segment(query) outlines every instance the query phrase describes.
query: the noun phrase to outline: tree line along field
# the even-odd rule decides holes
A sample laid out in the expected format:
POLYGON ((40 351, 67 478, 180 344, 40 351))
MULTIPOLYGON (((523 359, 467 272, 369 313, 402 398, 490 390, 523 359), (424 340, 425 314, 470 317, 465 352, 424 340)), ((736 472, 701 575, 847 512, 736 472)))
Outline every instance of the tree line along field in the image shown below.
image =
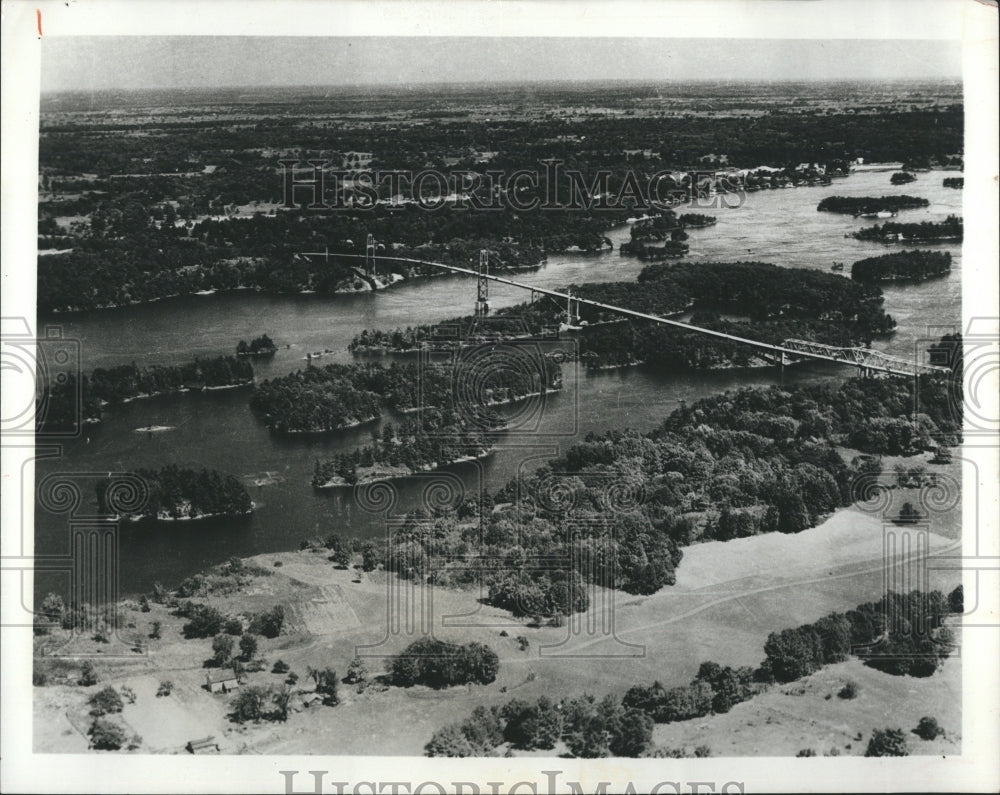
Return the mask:
MULTIPOLYGON (((427 756, 490 756, 501 743, 522 750, 553 750, 561 743, 574 758, 711 755, 709 746, 698 747, 692 755, 682 749, 654 748, 653 725, 688 721, 711 714, 723 714, 765 690, 768 684, 793 682, 857 653, 867 664, 896 675, 932 676, 953 649, 953 637, 943 622, 948 615, 963 611, 963 592, 959 585, 947 598, 939 592, 887 593, 879 603, 866 603, 844 614, 833 613, 814 623, 770 634, 765 646, 765 659, 759 668, 723 666, 712 661, 702 662, 692 683, 667 689, 658 682, 630 687, 620 702, 611 695, 600 699, 588 694, 558 702, 544 695, 532 703, 516 698, 499 707, 478 707, 469 718, 436 731, 424 748, 427 756), (905 614, 912 626, 927 626, 916 641, 912 632, 889 628, 895 617, 905 614)), ((907 743, 899 730, 891 729, 873 731, 864 756, 907 756, 907 743)), ((935 719, 926 716, 913 732, 930 741, 942 733, 935 719)), ((850 700, 858 697, 857 683, 849 682, 839 691, 838 698, 850 700)))

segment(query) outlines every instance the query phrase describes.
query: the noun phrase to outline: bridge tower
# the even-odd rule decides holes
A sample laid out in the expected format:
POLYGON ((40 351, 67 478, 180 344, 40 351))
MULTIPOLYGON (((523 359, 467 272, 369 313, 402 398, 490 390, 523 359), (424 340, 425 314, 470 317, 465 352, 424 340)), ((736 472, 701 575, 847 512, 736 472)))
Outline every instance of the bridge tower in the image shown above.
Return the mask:
POLYGON ((477 298, 475 312, 476 316, 483 316, 487 315, 489 311, 488 289, 489 279, 488 281, 489 253, 486 249, 481 249, 480 253, 478 270, 477 289, 477 298))
POLYGON ((578 302, 574 303, 571 291, 567 291, 567 298, 566 321, 567 325, 573 325, 579 321, 578 307, 579 303, 578 302))
POLYGON ((365 272, 367 276, 374 277, 376 273, 375 253, 376 249, 373 234, 370 233, 367 235, 365 261, 365 272))

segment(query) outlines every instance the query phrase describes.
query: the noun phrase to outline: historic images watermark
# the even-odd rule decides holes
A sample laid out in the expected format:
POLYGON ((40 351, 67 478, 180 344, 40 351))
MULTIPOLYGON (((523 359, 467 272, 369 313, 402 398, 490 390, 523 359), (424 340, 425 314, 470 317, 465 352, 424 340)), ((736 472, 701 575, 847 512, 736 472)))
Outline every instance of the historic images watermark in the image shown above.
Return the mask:
POLYGON ((647 173, 631 169, 622 171, 598 170, 589 173, 565 167, 562 159, 541 160, 537 169, 437 170, 351 170, 332 168, 329 159, 284 159, 280 161, 283 191, 283 206, 287 209, 332 210, 373 210, 377 208, 413 206, 425 211, 448 209, 462 211, 609 211, 662 212, 684 205, 713 209, 741 207, 745 202, 748 182, 753 172, 745 170, 692 169, 688 170, 662 169, 647 173))
POLYGON ((382 781, 367 780, 354 782, 329 780, 330 770, 280 770, 286 795, 382 795, 420 795, 424 793, 464 795, 554 795, 558 792, 567 792, 571 795, 619 793, 631 795, 640 792, 647 792, 651 795, 714 793, 745 793, 745 782, 736 780, 722 781, 708 779, 694 780, 662 780, 647 789, 644 784, 639 788, 631 781, 598 781, 560 780, 563 770, 540 770, 538 779, 527 779, 514 782, 498 781, 486 781, 483 786, 471 781, 440 780, 408 781, 404 780, 382 781))

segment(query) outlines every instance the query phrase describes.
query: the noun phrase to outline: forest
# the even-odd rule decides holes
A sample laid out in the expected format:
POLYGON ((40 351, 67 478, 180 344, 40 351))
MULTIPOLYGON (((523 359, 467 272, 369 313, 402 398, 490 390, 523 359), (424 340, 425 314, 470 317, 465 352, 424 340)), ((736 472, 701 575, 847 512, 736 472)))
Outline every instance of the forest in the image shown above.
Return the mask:
POLYGON ((880 212, 895 212, 902 210, 929 206, 929 201, 924 198, 915 197, 904 195, 892 195, 879 197, 853 197, 833 196, 822 199, 817 206, 818 211, 846 214, 857 216, 874 214, 880 212))
POLYGON ((854 233, 854 237, 860 240, 866 240, 882 242, 908 241, 921 242, 944 241, 961 241, 963 237, 963 219, 950 214, 944 221, 938 222, 901 223, 887 222, 881 225, 877 224, 854 233))
MULTIPOLYGON (((309 433, 331 431, 366 422, 380 416, 384 407, 396 412, 406 412, 418 409, 441 409, 471 412, 481 419, 489 416, 491 407, 561 386, 561 369, 558 363, 539 354, 517 355, 522 349, 484 349, 474 345, 452 359, 384 366, 378 363, 331 364, 321 367, 311 366, 283 377, 266 380, 256 385, 250 400, 251 407, 274 430, 285 433, 309 433)), ((498 415, 493 424, 501 422, 498 415)))
POLYGON ((673 583, 684 546, 700 541, 726 540, 769 532, 795 533, 817 525, 824 516, 852 502, 851 484, 859 474, 879 469, 881 455, 912 455, 938 444, 953 445, 960 439, 961 417, 955 417, 945 377, 922 375, 916 386, 906 378, 852 379, 841 385, 822 384, 787 388, 746 389, 700 400, 675 410, 654 432, 616 431, 592 435, 534 473, 511 482, 481 505, 469 500, 439 515, 413 513, 385 545, 368 553, 371 567, 379 564, 405 578, 424 579, 447 586, 486 583, 489 601, 516 614, 541 620, 587 609, 587 579, 602 571, 614 588, 645 595, 673 583), (566 562, 539 568, 525 564, 535 559, 566 562), (841 447, 860 453, 845 464, 841 447))
POLYGON ((373 433, 371 444, 354 450, 335 454, 333 458, 315 462, 311 484, 318 488, 354 484, 387 477, 400 477, 467 459, 482 457, 492 450, 496 437, 503 429, 503 421, 490 415, 478 417, 469 412, 426 407, 421 409, 418 419, 408 418, 398 424, 383 423, 381 434, 373 433))
POLYGON ((851 278, 857 281, 868 283, 890 281, 920 281, 946 275, 950 272, 952 258, 950 252, 912 250, 897 252, 863 259, 853 263, 851 270, 851 278))
POLYGON ((124 508, 116 504, 113 498, 113 481, 105 479, 95 486, 99 513, 134 520, 190 520, 222 516, 243 516, 252 512, 253 506, 248 493, 239 480, 234 476, 207 469, 196 470, 170 465, 157 470, 137 469, 132 473, 142 481, 146 498, 143 505, 124 508))
MULTIPOLYGON (((384 101, 405 109, 397 123, 373 125, 355 118, 357 97, 306 97, 259 108, 248 125, 221 125, 198 105, 186 108, 186 117, 144 111, 97 117, 62 103, 56 119, 43 113, 40 136, 39 248, 51 252, 38 258, 38 306, 43 312, 84 310, 240 287, 277 294, 309 290, 325 294, 353 288, 353 266, 364 254, 366 234, 373 233, 381 254, 472 265, 481 247, 496 252, 496 269, 537 266, 550 253, 571 250, 596 251, 606 246, 605 231, 636 212, 591 201, 589 210, 574 208, 572 197, 579 187, 564 173, 573 168, 592 201, 598 172, 609 175, 601 195, 618 195, 631 179, 639 186, 635 206, 650 202, 649 187, 663 175, 731 168, 749 170, 739 188, 748 191, 781 185, 827 181, 832 174, 847 174, 854 159, 961 165, 964 116, 959 95, 945 89, 940 103, 928 106, 858 105, 846 98, 835 106, 790 108, 771 97, 763 116, 756 101, 719 97, 713 114, 635 111, 611 117, 558 117, 551 111, 572 101, 573 91, 544 92, 548 112, 509 97, 490 96, 488 103, 509 103, 510 112, 490 121, 459 111, 469 96, 441 99, 457 112, 432 111, 411 97, 373 97, 363 102, 369 110, 384 101), (446 205, 432 213, 411 204, 362 210, 342 204, 353 187, 328 198, 338 210, 281 207, 284 184, 280 159, 321 159, 352 177, 368 168, 417 172, 427 168, 465 174, 475 187, 468 192, 491 206, 495 193, 488 172, 536 171, 540 178, 494 212, 446 205), (563 162, 565 171, 551 187, 545 162, 563 162), (288 149, 288 125, 295 125, 295 150, 288 149), (535 199, 546 208, 516 209, 535 199), (304 252, 323 253, 321 258, 296 256, 304 252)), ((643 255, 652 258, 676 257, 683 241, 666 241, 643 255)), ((657 103, 643 91, 602 98, 616 107, 630 96, 657 103)), ((224 98, 212 97, 212 115, 227 112, 224 98)), ((389 184, 377 184, 374 192, 384 201, 393 192, 389 184)), ((237 99, 229 110, 244 116, 248 107, 237 99)), ((698 219, 681 219, 690 226, 705 225, 698 219)))

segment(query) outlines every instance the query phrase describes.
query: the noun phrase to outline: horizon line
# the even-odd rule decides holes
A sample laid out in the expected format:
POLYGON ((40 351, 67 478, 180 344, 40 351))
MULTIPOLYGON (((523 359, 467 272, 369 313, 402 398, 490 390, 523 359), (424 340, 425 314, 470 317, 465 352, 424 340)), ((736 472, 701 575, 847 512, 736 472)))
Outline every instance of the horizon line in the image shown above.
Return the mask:
POLYGON ((532 85, 573 85, 577 86, 611 84, 647 85, 656 83, 675 84, 715 84, 738 83, 768 85, 773 84, 870 83, 879 84, 964 82, 961 74, 917 77, 870 78, 848 77, 812 78, 806 77, 784 78, 750 78, 737 76, 730 78, 613 78, 601 79, 579 78, 502 79, 487 81, 455 81, 451 80, 411 82, 311 84, 307 83, 243 84, 230 84, 214 86, 184 86, 106 87, 94 89, 80 88, 45 89, 39 92, 40 96, 63 94, 90 94, 113 91, 129 92, 172 91, 257 91, 274 89, 317 90, 368 89, 374 88, 405 89, 452 87, 478 87, 532 85))

